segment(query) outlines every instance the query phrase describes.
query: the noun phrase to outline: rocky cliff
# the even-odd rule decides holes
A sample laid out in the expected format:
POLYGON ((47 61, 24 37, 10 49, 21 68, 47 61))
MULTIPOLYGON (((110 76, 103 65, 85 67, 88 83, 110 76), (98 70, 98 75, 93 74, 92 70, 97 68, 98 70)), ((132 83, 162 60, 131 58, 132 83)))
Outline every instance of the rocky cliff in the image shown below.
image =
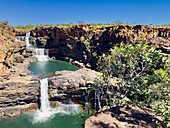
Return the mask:
POLYGON ((5 25, 1 23, 0 26, 0 76, 5 73, 6 70, 12 67, 15 60, 15 57, 21 54, 22 54, 26 47, 26 45, 24 41, 15 41, 15 29, 12 27, 8 25, 5 25))
POLYGON ((38 27, 31 31, 32 38, 30 40, 32 44, 40 46, 45 46, 45 47, 50 49, 50 56, 55 56, 56 58, 58 57, 65 56, 78 60, 82 62, 88 66, 89 64, 93 67, 95 67, 97 58, 96 56, 103 54, 101 53, 105 53, 107 54, 109 50, 113 45, 118 44, 122 42, 126 43, 133 40, 134 38, 138 38, 138 40, 143 40, 149 42, 149 44, 154 45, 164 53, 169 54, 170 52, 170 28, 160 27, 152 27, 148 25, 134 25, 136 26, 128 25, 106 26, 101 26, 95 27, 87 24, 85 25, 75 25, 71 27, 38 27))
POLYGON ((23 36, 26 31, 15 30, 12 26, 7 25, 3 24, 0 24, 0 120, 2 119, 6 119, 19 116, 19 115, 37 110, 38 109, 39 95, 39 86, 38 79, 32 79, 36 77, 28 74, 30 74, 30 73, 27 69, 28 65, 35 59, 30 58, 32 54, 32 51, 26 50, 26 44, 24 40, 20 41, 15 41, 15 37, 16 35, 23 36))

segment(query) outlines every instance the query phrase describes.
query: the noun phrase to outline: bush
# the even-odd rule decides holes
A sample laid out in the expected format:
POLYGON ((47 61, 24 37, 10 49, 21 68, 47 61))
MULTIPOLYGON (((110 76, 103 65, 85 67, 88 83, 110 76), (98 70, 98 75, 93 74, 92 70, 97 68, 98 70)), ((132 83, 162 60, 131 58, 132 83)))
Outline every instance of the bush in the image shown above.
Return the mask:
POLYGON ((162 125, 168 125, 169 113, 168 111, 169 107, 168 105, 169 101, 169 80, 170 76, 169 65, 169 58, 162 55, 160 51, 156 51, 152 46, 147 45, 147 42, 139 41, 136 40, 126 45, 122 43, 118 46, 118 45, 115 46, 110 50, 111 54, 107 55, 103 54, 100 58, 99 63, 99 68, 103 74, 102 77, 97 78, 94 83, 90 88, 91 94, 95 93, 94 97, 89 97, 97 100, 93 100, 97 106, 95 109, 100 110, 98 111, 118 105, 126 103, 133 104, 142 107, 146 107, 157 111, 160 115, 164 116, 166 120, 162 125))

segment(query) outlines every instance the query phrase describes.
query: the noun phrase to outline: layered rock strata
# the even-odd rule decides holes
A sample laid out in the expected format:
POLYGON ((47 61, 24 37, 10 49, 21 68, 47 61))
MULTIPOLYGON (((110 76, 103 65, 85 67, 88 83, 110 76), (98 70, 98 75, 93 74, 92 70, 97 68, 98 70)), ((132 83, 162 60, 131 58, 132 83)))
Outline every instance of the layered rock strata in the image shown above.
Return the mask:
POLYGON ((48 79, 49 83, 49 95, 52 106, 54 107, 58 105, 58 103, 62 103, 65 99, 70 99, 82 105, 83 105, 85 101, 84 98, 84 94, 83 92, 87 89, 88 85, 92 84, 95 79, 97 76, 101 76, 101 73, 85 68, 83 68, 76 71, 57 71, 55 72, 56 76, 54 76, 48 79))
POLYGON ((22 114, 32 112, 38 109, 39 105, 38 106, 39 100, 39 93, 40 85, 38 81, 38 77, 36 76, 30 75, 29 76, 30 72, 27 68, 30 63, 31 62, 36 61, 32 58, 25 58, 23 62, 22 63, 18 62, 20 63, 15 62, 13 67, 7 70, 5 74, 1 75, 0 88, 0 120, 5 119, 7 119, 20 116, 22 114))

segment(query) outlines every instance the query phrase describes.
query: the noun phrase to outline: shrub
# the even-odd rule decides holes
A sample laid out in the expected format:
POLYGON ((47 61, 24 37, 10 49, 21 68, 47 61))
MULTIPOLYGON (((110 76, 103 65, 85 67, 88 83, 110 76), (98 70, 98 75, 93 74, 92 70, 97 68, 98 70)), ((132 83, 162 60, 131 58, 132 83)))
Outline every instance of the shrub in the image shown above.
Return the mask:
POLYGON ((127 103, 137 105, 141 107, 145 107, 150 108, 153 110, 157 110, 158 113, 163 116, 167 120, 163 124, 164 126, 168 124, 169 114, 168 110, 169 108, 168 104, 169 102, 169 89, 168 85, 170 84, 169 79, 170 78, 169 63, 170 62, 168 57, 164 57, 160 52, 161 51, 157 51, 152 47, 148 45, 147 46, 147 42, 139 41, 136 40, 126 45, 122 43, 118 46, 118 45, 114 46, 113 49, 110 49, 111 54, 107 55, 103 54, 100 58, 99 63, 99 68, 103 74, 102 77, 97 78, 94 83, 90 88, 91 93, 95 93, 94 97, 89 97, 94 99, 96 105, 95 109, 100 110, 122 104, 127 103))

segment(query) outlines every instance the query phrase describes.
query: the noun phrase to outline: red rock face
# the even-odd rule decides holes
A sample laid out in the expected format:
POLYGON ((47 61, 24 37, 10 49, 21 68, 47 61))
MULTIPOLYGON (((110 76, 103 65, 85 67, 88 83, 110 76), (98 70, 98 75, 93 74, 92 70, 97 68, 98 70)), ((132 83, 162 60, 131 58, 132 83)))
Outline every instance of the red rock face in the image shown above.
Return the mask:
POLYGON ((153 27, 146 25, 138 25, 134 26, 128 25, 108 26, 102 27, 93 27, 89 25, 74 25, 76 26, 68 27, 44 27, 34 28, 36 29, 31 31, 31 35, 38 38, 39 37, 43 37, 47 36, 48 37, 46 43, 47 44, 41 43, 44 44, 46 48, 50 48, 50 55, 53 56, 57 54, 57 55, 61 55, 70 57, 81 61, 86 64, 87 63, 94 64, 94 66, 96 62, 96 58, 94 55, 95 52, 97 55, 101 55, 103 53, 108 53, 109 49, 115 44, 118 44, 122 42, 127 43, 132 40, 136 37, 140 40, 148 41, 150 44, 154 45, 164 53, 169 54, 170 52, 170 28, 165 28, 153 27))
POLYGON ((15 36, 26 36, 26 33, 30 32, 28 31, 30 30, 20 29, 15 29, 15 36))
POLYGON ((13 32, 15 32, 14 28, 7 25, 3 25, 1 22, 0 27, 0 74, 4 73, 5 71, 5 65, 8 66, 12 65, 11 64, 12 61, 13 63, 13 55, 10 53, 12 53, 12 49, 14 48, 12 48, 14 45, 14 37, 15 33, 13 32))

